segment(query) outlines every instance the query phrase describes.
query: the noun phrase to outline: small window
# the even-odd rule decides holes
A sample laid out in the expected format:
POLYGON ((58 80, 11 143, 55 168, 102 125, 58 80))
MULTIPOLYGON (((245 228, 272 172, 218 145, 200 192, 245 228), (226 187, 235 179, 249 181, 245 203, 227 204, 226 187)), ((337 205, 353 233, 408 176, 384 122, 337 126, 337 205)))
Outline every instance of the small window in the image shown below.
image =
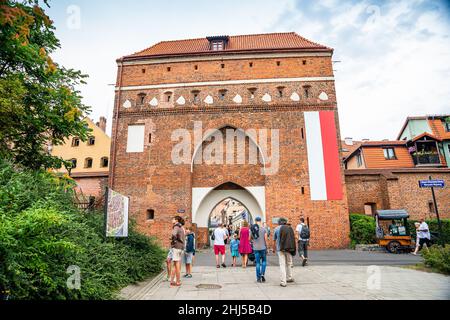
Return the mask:
POLYGON ((172 98, 172 92, 166 92, 165 94, 165 98, 166 102, 171 102, 172 98))
POLYGON ((148 143, 152 143, 152 135, 150 132, 148 138, 148 143))
POLYGON ((108 157, 105 157, 101 158, 101 167, 103 168, 108 167, 109 163, 109 161, 108 157))
POLYGON ((145 93, 141 93, 139 94, 138 95, 138 102, 139 104, 143 104, 145 103, 145 99, 146 95, 145 93))
POLYGON ((219 92, 219 96, 220 100, 225 100, 226 95, 227 91, 228 90, 220 90, 219 92))
POLYGON ((198 70, 198 65, 195 65, 194 68, 194 70, 198 70))
POLYGON ((215 51, 219 51, 224 49, 224 42, 222 41, 213 41, 211 44, 211 50, 215 51))
POLYGON ((77 159, 72 159, 70 160, 71 164, 71 167, 72 169, 77 168, 77 159))
POLYGON ((281 98, 283 97, 283 95, 285 87, 281 87, 281 86, 277 88, 278 92, 278 97, 281 98))
POLYGON ((360 152, 357 156, 357 167, 361 167, 363 165, 362 156, 360 152))
POLYGON ((394 148, 384 148, 383 150, 385 159, 388 160, 395 160, 396 158, 395 152, 394 148))
POLYGON ((80 139, 78 138, 73 138, 72 143, 72 147, 78 147, 80 144, 80 139))
POLYGON ((447 132, 450 132, 450 121, 448 121, 444 123, 445 128, 447 132))
POLYGON ((304 139, 304 130, 305 129, 301 128, 301 139, 304 139))
POLYGON ((303 196, 305 193, 305 188, 303 187, 301 187, 301 192, 303 196))
POLYGON ((249 67, 253 67, 253 62, 250 62, 249 65, 249 67))
POLYGON ((89 137, 88 141, 88 145, 91 146, 95 145, 95 138, 96 137, 93 136, 89 137))
POLYGON ((153 209, 148 209, 147 212, 147 216, 146 214, 147 220, 154 220, 155 217, 155 213, 153 209))
POLYGON ((257 90, 257 88, 249 88, 248 90, 250 95, 250 99, 254 99, 255 98, 255 94, 257 90))
POLYGON ((146 73, 146 69, 144 67, 142 70, 143 75, 144 74, 146 73))
POLYGON ((167 72, 170 72, 171 71, 171 67, 167 67, 167 72))
POLYGON ((225 64, 221 64, 221 67, 222 69, 225 68, 225 64))
POLYGON ((304 91, 305 98, 309 98, 310 94, 310 86, 305 86, 303 87, 304 91))
POLYGON ((277 61, 276 65, 277 63, 277 66, 281 66, 281 61, 277 61))
POLYGON ((196 90, 194 90, 190 93, 192 93, 193 101, 194 104, 198 104, 200 101, 200 91, 196 90))
POLYGON ((85 161, 85 168, 92 168, 93 164, 93 159, 91 158, 86 158, 85 161))
POLYGON ((304 59, 302 62, 303 65, 306 65, 307 63, 306 59, 305 61, 304 59))

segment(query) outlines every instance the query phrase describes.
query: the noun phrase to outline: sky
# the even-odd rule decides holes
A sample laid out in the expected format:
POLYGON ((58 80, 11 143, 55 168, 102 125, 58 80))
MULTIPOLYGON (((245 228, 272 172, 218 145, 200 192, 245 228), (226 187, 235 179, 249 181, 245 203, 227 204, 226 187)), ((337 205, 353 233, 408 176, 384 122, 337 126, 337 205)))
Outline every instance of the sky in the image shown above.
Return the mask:
POLYGON ((55 61, 64 66, 80 70, 89 76, 87 84, 79 88, 86 104, 93 108, 90 117, 96 120, 102 115, 107 117, 110 132, 114 98, 114 85, 117 71, 116 58, 142 50, 160 41, 204 37, 212 35, 234 35, 293 31, 315 42, 334 48, 333 56, 340 123, 341 137, 351 137, 356 140, 364 139, 379 140, 396 138, 407 116, 450 113, 450 6, 447 1, 401 0, 397 1, 277 0, 176 0, 154 1, 130 0, 70 0, 50 0, 50 7, 46 11, 55 24, 57 36, 62 47, 52 54, 55 61))

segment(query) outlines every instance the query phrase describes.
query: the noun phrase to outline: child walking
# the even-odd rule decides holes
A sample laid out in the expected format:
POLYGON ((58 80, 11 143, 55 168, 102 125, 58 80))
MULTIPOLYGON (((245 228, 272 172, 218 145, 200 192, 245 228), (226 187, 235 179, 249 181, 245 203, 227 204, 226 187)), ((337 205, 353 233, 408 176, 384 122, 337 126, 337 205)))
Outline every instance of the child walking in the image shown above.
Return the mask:
POLYGON ((233 236, 233 238, 230 243, 230 247, 232 258, 232 266, 235 267, 236 267, 236 261, 238 256, 239 258, 239 244, 240 242, 235 233, 233 236))
POLYGON ((192 278, 192 268, 193 258, 195 254, 195 235, 192 231, 190 227, 186 227, 186 244, 184 256, 184 260, 186 268, 186 274, 183 276, 186 278, 192 278))

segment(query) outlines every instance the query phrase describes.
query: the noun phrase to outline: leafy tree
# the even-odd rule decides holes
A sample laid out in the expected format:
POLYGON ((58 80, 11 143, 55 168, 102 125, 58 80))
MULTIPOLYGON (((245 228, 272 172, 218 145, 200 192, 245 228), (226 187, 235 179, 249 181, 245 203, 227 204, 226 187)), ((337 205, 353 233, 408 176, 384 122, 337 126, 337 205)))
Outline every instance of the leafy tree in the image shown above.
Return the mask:
MULTIPOLYGON (((60 167, 64 161, 49 154, 48 145, 58 145, 63 143, 65 137, 76 136, 85 141, 88 137, 89 129, 82 119, 91 110, 82 103, 80 93, 75 87, 85 83, 86 76, 75 70, 62 67, 56 64, 49 55, 61 46, 54 33, 55 29, 52 22, 39 5, 39 0, 26 0, 22 1, 0 0, 0 157, 8 158, 18 164, 34 169, 60 167)), ((43 2, 48 7, 47 0, 43 2)))

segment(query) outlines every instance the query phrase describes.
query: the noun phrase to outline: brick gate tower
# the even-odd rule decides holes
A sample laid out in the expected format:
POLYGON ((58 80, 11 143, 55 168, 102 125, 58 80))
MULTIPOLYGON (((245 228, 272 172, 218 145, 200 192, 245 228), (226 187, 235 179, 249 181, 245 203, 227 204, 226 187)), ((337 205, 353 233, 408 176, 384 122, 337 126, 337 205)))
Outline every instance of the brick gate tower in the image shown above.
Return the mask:
POLYGON ((206 245, 210 218, 217 205, 228 199, 238 202, 250 217, 261 216, 273 229, 279 217, 287 217, 294 228, 302 215, 308 220, 311 228, 311 244, 313 248, 340 248, 348 245, 349 224, 341 158, 338 116, 332 64, 333 49, 310 41, 294 33, 267 34, 234 36, 215 36, 196 39, 160 42, 142 51, 119 59, 112 136, 110 186, 115 190, 130 197, 130 214, 136 220, 141 231, 158 237, 164 245, 168 245, 172 216, 182 215, 196 227, 199 245, 206 245))

